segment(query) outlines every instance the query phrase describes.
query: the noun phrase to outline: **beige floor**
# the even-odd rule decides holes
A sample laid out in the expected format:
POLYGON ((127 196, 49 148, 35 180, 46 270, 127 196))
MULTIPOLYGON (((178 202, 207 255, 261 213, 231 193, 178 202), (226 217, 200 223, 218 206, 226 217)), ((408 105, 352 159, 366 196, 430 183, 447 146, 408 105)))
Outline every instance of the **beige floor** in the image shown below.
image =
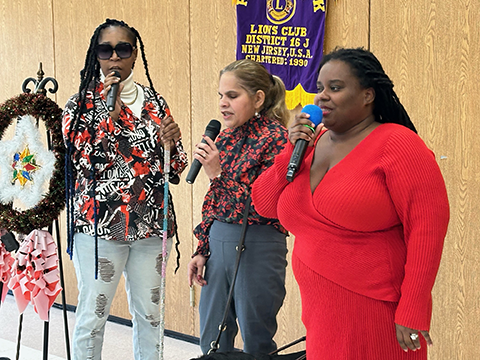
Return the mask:
MULTIPOLYGON (((34 311, 30 304, 24 314, 20 354, 19 360, 43 360, 43 345, 44 323, 34 311)), ((16 359, 17 338, 19 313, 13 296, 7 295, 5 302, 0 306, 0 357, 6 357, 12 360, 16 359)), ((103 360, 133 360, 132 343, 132 331, 131 327, 107 321, 102 357, 103 360)), ((49 360, 59 360, 66 359, 63 313, 60 309, 52 308, 50 313, 48 357, 49 360)), ((201 354, 199 346, 192 343, 171 338, 165 336, 164 347, 164 360, 188 360, 196 357, 201 354)), ((75 321, 75 314, 67 311, 70 339, 75 321)))

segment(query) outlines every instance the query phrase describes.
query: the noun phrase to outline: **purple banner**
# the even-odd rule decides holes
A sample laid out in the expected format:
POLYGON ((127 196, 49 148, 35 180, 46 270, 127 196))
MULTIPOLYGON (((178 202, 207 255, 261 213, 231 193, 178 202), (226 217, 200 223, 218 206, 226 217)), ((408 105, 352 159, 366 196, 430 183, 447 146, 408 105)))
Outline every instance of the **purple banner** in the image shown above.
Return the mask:
POLYGON ((261 63, 273 74, 278 76, 284 81, 287 91, 287 106, 291 109, 299 104, 304 105, 313 101, 313 97, 316 93, 317 69, 323 53, 323 49, 325 18, 325 0, 234 0, 236 4, 237 20, 237 59, 247 58, 261 63))

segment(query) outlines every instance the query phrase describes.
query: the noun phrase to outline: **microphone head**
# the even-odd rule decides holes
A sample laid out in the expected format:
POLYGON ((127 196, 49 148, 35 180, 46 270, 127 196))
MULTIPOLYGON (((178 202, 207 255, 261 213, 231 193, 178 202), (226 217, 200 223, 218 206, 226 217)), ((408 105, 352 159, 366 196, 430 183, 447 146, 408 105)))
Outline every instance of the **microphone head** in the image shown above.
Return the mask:
POLYGON ((212 119, 207 126, 205 131, 205 135, 209 137, 213 140, 217 137, 219 133, 221 128, 221 124, 218 120, 214 119, 212 119))
MULTIPOLYGON (((212 119, 207 126, 204 135, 214 141, 218 135, 220 131, 221 127, 221 123, 216 119, 212 119)), ((196 158, 192 163, 192 164, 186 178, 186 183, 193 184, 199 172, 202 165, 196 158)), ((202 139, 202 143, 206 143, 206 139, 202 139)))
POLYGON ((120 78, 121 78, 121 76, 119 72, 120 71, 114 70, 114 76, 120 78))
POLYGON ((309 104, 304 107, 301 112, 305 113, 310 115, 310 119, 317 127, 322 121, 323 117, 323 113, 319 106, 313 104, 309 104))

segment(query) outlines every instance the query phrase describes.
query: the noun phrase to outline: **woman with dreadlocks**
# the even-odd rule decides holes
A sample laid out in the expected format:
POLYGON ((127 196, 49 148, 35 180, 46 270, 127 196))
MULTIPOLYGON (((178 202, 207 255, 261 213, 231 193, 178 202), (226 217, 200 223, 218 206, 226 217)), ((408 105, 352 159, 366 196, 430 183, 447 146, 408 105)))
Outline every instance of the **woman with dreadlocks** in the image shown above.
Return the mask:
MULTIPOLYGON (((138 32, 121 21, 108 19, 94 31, 87 53, 78 94, 73 95, 66 104, 63 116, 63 131, 68 153, 66 167, 69 240, 69 251, 73 257, 78 283, 79 293, 73 344, 74 359, 100 359, 105 324, 122 271, 125 276, 130 311, 132 315, 135 359, 158 359, 159 327, 159 311, 161 276, 164 191, 163 186, 163 152, 168 146, 171 154, 170 168, 171 182, 178 183, 180 174, 187 165, 187 157, 182 145, 180 129, 173 120, 165 100, 155 92, 149 73, 142 40, 138 32), (133 82, 133 69, 138 53, 138 42, 150 88, 133 82), (115 107, 109 112, 105 98, 114 84, 119 84, 115 107)), ((168 238, 170 242, 177 229, 172 202, 168 200, 169 210, 168 238)))
POLYGON ((337 49, 323 58, 317 79, 318 92, 314 101, 323 111, 323 124, 312 131, 308 114, 298 114, 289 129, 289 143, 283 153, 276 157, 275 164, 258 178, 253 187, 252 198, 258 212, 265 217, 276 218, 296 237, 291 264, 302 296, 302 319, 306 328, 307 359, 345 359, 374 360, 427 359, 427 345, 433 345, 429 333, 432 305, 431 292, 439 265, 449 218, 449 207, 444 181, 434 156, 417 134, 415 128, 393 89, 393 85, 375 55, 363 49, 337 49), (299 138, 309 142, 301 167, 292 183, 286 180, 287 168, 295 143, 299 138))

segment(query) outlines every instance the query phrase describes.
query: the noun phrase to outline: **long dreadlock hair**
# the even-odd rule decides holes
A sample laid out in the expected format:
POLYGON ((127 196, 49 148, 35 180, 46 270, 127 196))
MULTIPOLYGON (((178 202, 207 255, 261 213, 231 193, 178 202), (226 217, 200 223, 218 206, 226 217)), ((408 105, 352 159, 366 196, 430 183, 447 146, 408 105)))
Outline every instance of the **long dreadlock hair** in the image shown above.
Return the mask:
MULTIPOLYGON (((88 111, 92 111, 95 119, 95 105, 91 110, 87 110, 86 106, 87 90, 94 88, 100 80, 100 64, 97 58, 96 52, 96 48, 103 30, 110 27, 121 27, 125 29, 132 42, 133 47, 137 49, 137 42, 139 43, 146 76, 148 80, 150 88, 154 94, 157 94, 150 76, 143 42, 140 35, 136 29, 126 24, 125 22, 114 19, 106 19, 106 21, 98 26, 95 30, 90 40, 90 44, 86 54, 84 67, 80 72, 80 83, 77 101, 78 106, 75 108, 70 125, 67 141, 67 150, 65 166, 66 190, 67 226, 67 240, 68 244, 67 251, 72 258, 73 252, 73 240, 75 231, 74 226, 74 207, 75 177, 73 163, 74 148, 73 141, 78 130, 81 116, 88 111)), ((91 169, 91 176, 93 185, 92 194, 94 210, 95 246, 95 276, 97 279, 98 269, 98 234, 97 232, 98 220, 97 204, 95 199, 96 187, 96 180, 95 159, 92 155, 90 159, 91 169)), ((172 211, 174 219, 174 231, 176 239, 175 247, 177 255, 175 273, 178 269, 180 256, 179 245, 178 230, 173 202, 169 201, 172 211)), ((95 129, 88 127, 91 139, 95 139, 95 129)), ((95 102, 97 93, 93 90, 93 105, 95 102)), ((160 109, 161 105, 157 96, 154 97, 160 109)), ((172 196, 169 191, 170 200, 172 196)))
POLYGON ((377 122, 384 123, 395 123, 403 125, 417 133, 416 129, 401 102, 393 89, 393 83, 386 74, 381 64, 373 53, 363 48, 338 48, 323 57, 319 67, 319 70, 328 62, 332 60, 341 60, 349 65, 363 88, 373 88, 375 92, 374 108, 373 113, 377 122))

